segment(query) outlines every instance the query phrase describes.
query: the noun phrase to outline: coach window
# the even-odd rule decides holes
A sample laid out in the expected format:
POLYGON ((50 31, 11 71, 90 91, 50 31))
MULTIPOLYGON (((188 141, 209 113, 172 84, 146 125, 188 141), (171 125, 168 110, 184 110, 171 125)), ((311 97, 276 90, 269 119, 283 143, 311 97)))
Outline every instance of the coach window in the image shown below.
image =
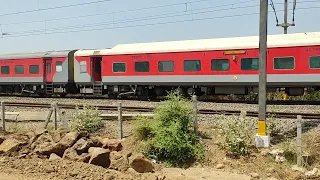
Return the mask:
POLYGON ((15 74, 24 74, 24 66, 22 65, 16 65, 15 68, 15 74))
POLYGON ((276 57, 278 58, 274 58, 274 69, 279 70, 289 70, 294 69, 295 66, 294 57, 276 57))
POLYGON ((230 66, 230 64, 229 59, 212 59, 211 62, 211 70, 214 71, 228 71, 230 66))
POLYGON ((174 70, 174 61, 170 60, 171 61, 159 61, 158 64, 158 71, 161 72, 173 72, 174 70))
POLYGON ((62 62, 61 61, 57 61, 56 64, 56 72, 62 72, 63 68, 62 70, 62 62))
POLYGON ((200 71, 201 69, 201 64, 200 60, 185 60, 184 63, 184 71, 190 71, 188 72, 193 71, 200 71))
POLYGON ((259 58, 245 58, 241 59, 241 70, 258 70, 259 68, 259 58))
POLYGON ((47 63, 47 73, 50 74, 51 72, 51 63, 47 63))
POLYGON ((1 73, 4 74, 10 74, 10 67, 8 66, 1 66, 1 73))
POLYGON ((39 74, 39 65, 30 65, 29 68, 29 73, 32 74, 39 74))
POLYGON ((80 61, 80 73, 86 73, 87 71, 87 62, 85 61, 80 61))
POLYGON ((126 72, 126 63, 122 62, 114 62, 113 65, 113 72, 126 72))
POLYGON ((313 57, 309 57, 309 68, 312 69, 320 69, 320 56, 311 56, 313 57))
POLYGON ((145 62, 135 62, 135 72, 149 72, 149 62, 147 61, 143 61, 145 62))

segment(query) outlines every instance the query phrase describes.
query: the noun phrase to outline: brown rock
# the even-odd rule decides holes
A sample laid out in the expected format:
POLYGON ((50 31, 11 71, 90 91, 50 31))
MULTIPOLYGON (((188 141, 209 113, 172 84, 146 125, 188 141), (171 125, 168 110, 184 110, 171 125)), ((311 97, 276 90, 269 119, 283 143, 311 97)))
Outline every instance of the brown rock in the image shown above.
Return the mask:
POLYGON ((39 145, 35 148, 34 153, 40 154, 42 155, 46 155, 48 156, 52 154, 53 153, 57 154, 59 156, 63 156, 64 152, 67 148, 61 144, 59 143, 53 144, 49 143, 45 143, 40 145, 39 145))
POLYGON ((95 137, 90 137, 90 140, 92 143, 91 147, 102 147, 101 138, 97 136, 95 137))
POLYGON ((142 154, 138 154, 134 159, 130 162, 130 166, 136 171, 140 173, 152 172, 154 168, 153 164, 143 155, 142 154))
POLYGON ((30 146, 30 149, 34 150, 37 146, 41 144, 48 143, 53 144, 54 142, 54 141, 51 135, 47 133, 43 133, 45 134, 41 134, 38 138, 36 134, 33 138, 32 137, 29 141, 28 146, 30 146))
POLYGON ((89 140, 85 140, 85 138, 82 138, 78 140, 72 147, 72 149, 76 150, 78 154, 81 154, 87 151, 93 143, 89 138, 89 140))
POLYGON ((105 138, 101 140, 102 146, 103 148, 108 149, 111 151, 120 151, 122 150, 122 146, 121 142, 115 139, 114 139, 105 138))
POLYGON ((11 153, 17 151, 21 146, 26 144, 26 142, 24 142, 11 138, 4 140, 3 142, 0 146, 0 154, 5 153, 11 153))
POLYGON ((76 161, 79 159, 79 155, 77 154, 76 150, 72 149, 73 148, 69 148, 67 149, 66 149, 64 153, 62 158, 65 159, 69 160, 76 161))
POLYGON ((124 171, 128 170, 129 166, 130 168, 129 163, 129 161, 127 157, 125 156, 123 156, 117 159, 111 160, 110 170, 111 169, 116 169, 114 170, 124 171))
POLYGON ((62 158, 54 153, 53 152, 50 156, 49 161, 52 161, 62 159, 62 158))
POLYGON ((79 134, 78 132, 69 132, 71 133, 67 133, 59 142, 60 145, 61 143, 61 145, 66 147, 67 148, 71 147, 72 146, 77 142, 79 134))
POLYGON ((100 166, 107 168, 109 167, 111 162, 110 161, 109 156, 110 158, 110 151, 102 148, 93 148, 91 154, 92 154, 90 160, 89 159, 89 164, 92 164, 100 166))

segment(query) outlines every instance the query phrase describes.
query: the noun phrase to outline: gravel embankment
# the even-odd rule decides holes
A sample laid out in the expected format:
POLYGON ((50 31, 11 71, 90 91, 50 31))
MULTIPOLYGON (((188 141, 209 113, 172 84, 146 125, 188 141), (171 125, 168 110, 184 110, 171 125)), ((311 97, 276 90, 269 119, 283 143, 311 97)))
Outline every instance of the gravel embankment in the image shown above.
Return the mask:
MULTIPOLYGON (((156 107, 162 104, 158 102, 135 101, 125 100, 112 100, 104 99, 106 100, 96 99, 77 99, 43 98, 31 98, 9 97, 0 97, 0 101, 13 102, 38 103, 44 103, 48 104, 50 103, 57 102, 61 104, 74 104, 81 105, 86 104, 90 105, 111 106, 116 106, 120 101, 122 104, 122 106, 143 107, 156 107)), ((235 110, 254 111, 258 111, 258 105, 254 104, 244 104, 222 103, 199 102, 198 107, 200 109, 206 109, 229 110, 235 110)), ((315 113, 320 113, 320 106, 314 105, 267 105, 267 112, 294 112, 315 113)), ((29 109, 35 111, 44 109, 34 108, 29 109)), ((21 107, 18 108, 21 109, 21 107)))

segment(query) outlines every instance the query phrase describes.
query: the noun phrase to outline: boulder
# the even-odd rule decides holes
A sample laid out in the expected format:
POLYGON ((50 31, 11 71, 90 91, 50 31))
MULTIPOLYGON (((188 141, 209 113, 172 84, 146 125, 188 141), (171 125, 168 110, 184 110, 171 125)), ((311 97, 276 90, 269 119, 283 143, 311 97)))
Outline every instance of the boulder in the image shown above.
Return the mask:
POLYGON ((131 163, 130 161, 130 166, 136 171, 140 173, 143 173, 152 172, 154 168, 153 164, 143 155, 141 153, 137 155, 132 159, 131 163))
POLYGON ((107 168, 109 167, 111 162, 110 161, 110 151, 106 149, 102 148, 95 148, 91 149, 90 147, 91 151, 91 152, 88 153, 91 154, 91 157, 89 161, 89 164, 91 164, 104 167, 107 168))
POLYGON ((103 148, 108 149, 111 151, 120 151, 122 150, 122 146, 121 142, 115 139, 114 139, 105 138, 101 140, 102 146, 103 148))
POLYGON ((111 159, 110 169, 113 169, 121 171, 127 171, 128 169, 129 167, 130 169, 129 162, 128 158, 124 155, 124 156, 117 157, 117 159, 111 159))
POLYGON ((36 135, 32 138, 29 141, 28 145, 30 148, 30 149, 34 150, 37 146, 45 143, 48 144, 48 143, 50 144, 54 144, 54 141, 51 135, 47 133, 45 133, 41 134, 38 138, 36 135))
POLYGON ((4 141, 3 142, 0 146, 0 154, 7 153, 11 153, 19 150, 20 147, 26 144, 26 142, 24 142, 11 138, 9 138, 4 141))
POLYGON ((63 155, 63 159, 71 160, 72 161, 83 162, 88 163, 90 159, 90 155, 88 153, 84 153, 80 155, 77 154, 77 151, 71 148, 66 149, 63 155))
POLYGON ((79 155, 77 154, 76 150, 72 149, 73 148, 69 148, 67 149, 66 149, 64 153, 62 158, 65 159, 73 161, 77 161, 79 159, 79 155))
POLYGON ((93 136, 89 138, 92 143, 91 147, 102 147, 103 146, 101 142, 101 138, 97 136, 93 136))
POLYGON ((71 147, 72 146, 77 142, 79 134, 78 132, 70 132, 66 134, 58 143, 63 146, 67 148, 71 147))
POLYGON ((34 153, 36 153, 42 155, 46 155, 48 156, 52 154, 53 153, 57 154, 59 156, 63 156, 64 152, 67 148, 61 144, 59 143, 52 144, 47 142, 39 145, 35 148, 34 153))
POLYGON ((52 153, 49 158, 49 161, 52 161, 62 159, 62 158, 54 153, 52 153))
POLYGON ((84 139, 86 138, 82 138, 78 140, 72 147, 73 150, 74 148, 75 152, 76 150, 78 154, 83 154, 81 153, 87 152, 91 145, 93 145, 93 143, 90 139, 88 140, 84 139))

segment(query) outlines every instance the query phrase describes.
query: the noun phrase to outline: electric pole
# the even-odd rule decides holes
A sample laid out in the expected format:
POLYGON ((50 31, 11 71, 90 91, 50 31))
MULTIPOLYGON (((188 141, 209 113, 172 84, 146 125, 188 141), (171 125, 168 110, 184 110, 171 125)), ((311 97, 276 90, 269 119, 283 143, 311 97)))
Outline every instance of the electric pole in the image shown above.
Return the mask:
MULTIPOLYGON (((288 30, 288 27, 292 26, 296 26, 295 25, 293 22, 292 24, 288 23, 288 0, 284 0, 284 23, 280 24, 277 24, 277 26, 280 26, 284 28, 284 34, 287 34, 288 30)), ((294 5, 295 7, 295 2, 294 5)))
POLYGON ((260 17, 259 38, 259 105, 258 126, 258 133, 255 138, 256 146, 259 147, 269 147, 270 141, 270 139, 266 132, 266 105, 267 91, 266 93, 267 87, 266 88, 267 78, 267 36, 268 14, 268 0, 260 0, 260 17))

